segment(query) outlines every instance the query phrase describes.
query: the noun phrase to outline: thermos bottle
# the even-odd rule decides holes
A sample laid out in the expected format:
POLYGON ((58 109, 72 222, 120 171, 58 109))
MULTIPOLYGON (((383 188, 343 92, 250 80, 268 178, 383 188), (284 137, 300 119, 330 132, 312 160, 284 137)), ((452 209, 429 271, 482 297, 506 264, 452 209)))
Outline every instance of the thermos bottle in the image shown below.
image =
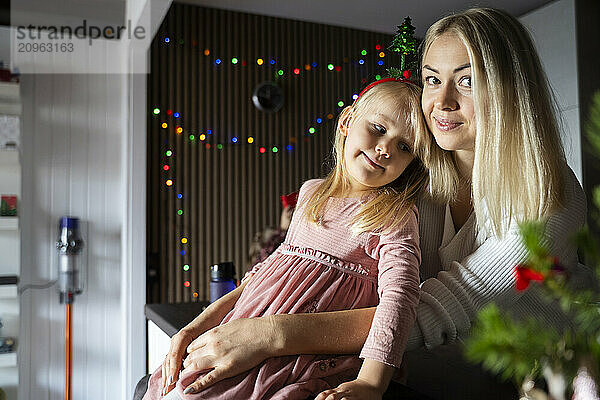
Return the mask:
POLYGON ((212 303, 227 293, 235 289, 236 288, 235 277, 235 270, 233 262, 223 262, 210 266, 210 302, 212 303))

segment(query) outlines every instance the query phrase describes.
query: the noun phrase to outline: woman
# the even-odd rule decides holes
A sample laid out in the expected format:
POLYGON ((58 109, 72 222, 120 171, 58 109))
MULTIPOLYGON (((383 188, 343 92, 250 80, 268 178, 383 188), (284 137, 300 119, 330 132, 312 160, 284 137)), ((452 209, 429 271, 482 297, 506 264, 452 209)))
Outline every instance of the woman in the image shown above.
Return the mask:
MULTIPOLYGON (((490 9, 471 9, 442 19, 429 28, 423 44, 422 61, 423 94, 422 106, 429 128, 440 146, 453 153, 457 178, 449 184, 454 193, 453 200, 443 206, 424 199, 420 205, 421 269, 421 298, 408 347, 420 351, 406 356, 409 384, 413 381, 419 391, 443 398, 490 398, 490 387, 498 397, 499 392, 481 380, 484 375, 461 359, 459 343, 467 334, 477 311, 491 301, 519 316, 536 315, 556 327, 565 323, 556 309, 545 304, 534 287, 524 292, 515 292, 513 270, 527 255, 518 233, 517 222, 548 217, 547 230, 549 250, 567 267, 576 267, 576 250, 568 238, 584 224, 586 212, 584 192, 566 163, 554 114, 555 108, 547 81, 531 39, 525 29, 516 19, 501 11, 490 9)), ((375 308, 332 313, 288 315, 233 321, 197 337, 183 330, 174 336, 165 364, 168 370, 178 371, 188 345, 193 344, 183 366, 188 369, 214 369, 193 385, 199 388, 249 369, 268 357, 306 353, 338 354, 359 352, 367 336, 375 308)), ((341 398, 333 389, 328 399, 341 398)))

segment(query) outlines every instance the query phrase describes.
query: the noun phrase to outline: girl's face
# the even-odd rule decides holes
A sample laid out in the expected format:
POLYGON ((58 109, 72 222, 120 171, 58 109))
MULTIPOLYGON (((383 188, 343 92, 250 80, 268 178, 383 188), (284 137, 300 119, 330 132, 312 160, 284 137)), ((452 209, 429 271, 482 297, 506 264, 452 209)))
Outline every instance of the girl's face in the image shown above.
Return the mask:
POLYGON ((466 47, 456 35, 449 33, 445 33, 433 41, 423 59, 422 73, 424 84, 422 99, 422 107, 428 127, 433 134, 438 145, 442 148, 449 151, 474 150, 476 131, 470 61, 466 47))
POLYGON ((393 110, 378 106, 375 110, 374 106, 358 115, 348 128, 344 121, 348 121, 350 112, 347 112, 341 123, 341 134, 346 136, 343 153, 343 158, 350 177, 352 195, 358 194, 375 188, 381 187, 396 180, 413 159, 413 152, 414 134, 412 129, 403 118, 396 119, 393 110))

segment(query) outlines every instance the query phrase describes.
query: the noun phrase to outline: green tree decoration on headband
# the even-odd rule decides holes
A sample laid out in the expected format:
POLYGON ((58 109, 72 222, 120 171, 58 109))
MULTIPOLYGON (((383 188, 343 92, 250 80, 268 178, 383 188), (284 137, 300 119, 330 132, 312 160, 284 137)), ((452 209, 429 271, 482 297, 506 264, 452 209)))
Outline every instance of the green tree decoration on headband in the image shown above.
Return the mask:
POLYGON ((389 68, 388 73, 390 77, 398 79, 409 79, 411 75, 411 70, 416 64, 415 56, 417 53, 417 41, 414 37, 415 27, 412 26, 410 17, 406 17, 401 25, 398 26, 397 32, 388 48, 393 52, 400 53, 401 60, 400 64, 400 68, 389 68))

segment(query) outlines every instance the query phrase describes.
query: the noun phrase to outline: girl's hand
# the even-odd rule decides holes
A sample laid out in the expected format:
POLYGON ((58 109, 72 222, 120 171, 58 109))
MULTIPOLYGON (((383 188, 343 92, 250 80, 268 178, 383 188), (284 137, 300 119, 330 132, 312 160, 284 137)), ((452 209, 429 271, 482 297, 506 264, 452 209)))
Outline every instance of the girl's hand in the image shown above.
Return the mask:
POLYGON ((315 399, 316 400, 381 400, 383 395, 381 389, 364 380, 358 378, 355 380, 340 384, 337 388, 327 390, 320 393, 315 399))
POLYGON ((183 364, 184 368, 182 375, 195 371, 210 371, 205 375, 199 378, 187 387, 184 393, 196 393, 223 379, 234 376, 251 369, 266 359, 275 355, 272 351, 275 331, 271 317, 262 317, 260 318, 242 319, 234 320, 211 329, 194 340, 187 348, 188 355, 183 364))
POLYGON ((171 391, 175 387, 182 365, 183 360, 186 354, 186 347, 193 341, 194 337, 189 331, 181 330, 171 337, 169 353, 168 352, 162 365, 162 389, 161 396, 163 396, 171 391))

